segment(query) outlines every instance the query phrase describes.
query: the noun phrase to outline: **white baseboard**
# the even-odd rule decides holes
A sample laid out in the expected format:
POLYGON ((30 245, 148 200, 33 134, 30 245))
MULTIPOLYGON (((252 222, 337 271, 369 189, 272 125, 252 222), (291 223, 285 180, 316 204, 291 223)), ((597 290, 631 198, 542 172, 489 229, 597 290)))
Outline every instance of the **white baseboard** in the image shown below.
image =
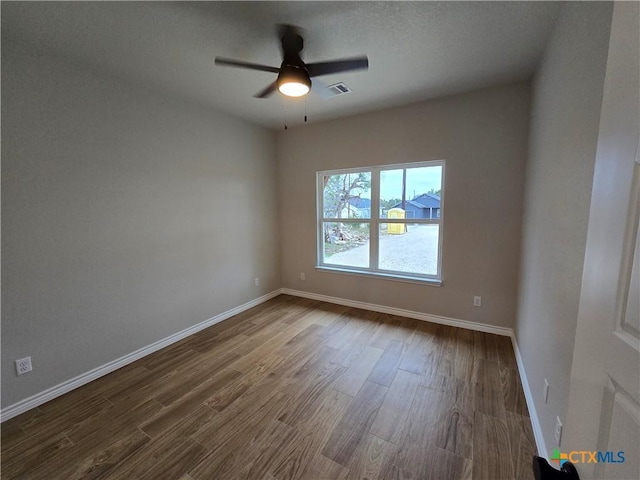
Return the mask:
POLYGON ((267 301, 281 294, 281 288, 263 296, 250 301, 244 304, 224 312, 179 332, 94 369, 11 405, 1 410, 0 417, 2 422, 16 416, 103 376, 191 335, 225 320, 244 311, 267 301))
POLYGON ((519 372, 520 377, 530 417, 535 440, 538 451, 538 456, 542 457, 549 460, 548 450, 543 436, 539 418, 536 411, 532 393, 527 377, 522 357, 516 340, 515 333, 511 337, 519 372))
POLYGON ((512 337, 514 332, 511 328, 495 326, 481 323, 428 314, 404 309, 356 301, 342 298, 284 288, 282 288, 280 293, 346 306, 372 311, 406 317, 438 324, 461 328, 512 337))
POLYGON ((511 339, 524 392, 539 456, 549 459, 548 453, 535 407, 532 394, 526 374, 523 361, 517 343, 513 329, 457 319, 433 315, 402 309, 340 298, 319 294, 283 288, 280 293, 341 305, 416 319, 445 325, 511 337, 511 339))

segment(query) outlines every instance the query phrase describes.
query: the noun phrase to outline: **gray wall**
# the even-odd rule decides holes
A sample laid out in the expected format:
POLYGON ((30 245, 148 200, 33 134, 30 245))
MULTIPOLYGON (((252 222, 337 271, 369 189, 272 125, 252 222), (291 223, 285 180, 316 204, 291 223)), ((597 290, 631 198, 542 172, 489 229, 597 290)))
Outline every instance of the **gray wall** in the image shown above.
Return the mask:
POLYGON ((523 186, 527 146, 530 92, 528 83, 518 83, 383 111, 281 131, 278 137, 278 171, 283 258, 283 287, 501 326, 512 327, 516 312, 517 287, 523 186), (315 175, 318 170, 446 159, 445 207, 443 253, 443 286, 435 287, 374 278, 316 271, 316 200, 315 175), (471 301, 474 294, 483 296, 483 308, 474 308, 471 301), (299 280, 300 272, 306 272, 306 281, 299 280))
POLYGON ((124 83, 87 68, 18 47, 3 38, 2 47, 2 407, 7 406, 280 287, 275 154, 275 134, 245 122, 124 83), (13 360, 32 355, 34 372, 17 378, 13 360), (256 275, 261 279, 260 287, 253 286, 256 275))
POLYGON ((527 167, 519 300, 516 335, 548 450, 557 446, 554 437, 555 415, 565 418, 582 275, 590 201, 611 16, 612 4, 572 2, 565 4, 534 81, 529 159, 527 167), (542 396, 545 377, 550 382, 549 399, 545 405, 542 396))

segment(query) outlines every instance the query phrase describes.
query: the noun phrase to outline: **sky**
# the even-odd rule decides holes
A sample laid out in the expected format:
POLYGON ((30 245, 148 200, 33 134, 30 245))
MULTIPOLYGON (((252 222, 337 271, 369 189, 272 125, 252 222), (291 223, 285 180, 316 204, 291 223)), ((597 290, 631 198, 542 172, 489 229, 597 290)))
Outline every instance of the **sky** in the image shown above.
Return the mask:
MULTIPOLYGON (((431 167, 411 168, 407 170, 406 198, 411 199, 432 189, 439 190, 441 187, 441 166, 433 166, 431 167)), ((381 183, 380 187, 382 200, 388 200, 394 198, 401 198, 402 194, 402 168, 395 170, 385 170, 381 172, 381 183)))
MULTIPOLYGON (((407 168, 407 176, 406 199, 410 200, 416 196, 433 189, 437 190, 441 189, 441 166, 430 166, 432 167, 407 168)), ((381 200, 400 199, 402 195, 402 169, 381 170, 381 200)), ((371 198, 371 191, 365 192, 352 192, 356 194, 360 193, 362 198, 371 198)))

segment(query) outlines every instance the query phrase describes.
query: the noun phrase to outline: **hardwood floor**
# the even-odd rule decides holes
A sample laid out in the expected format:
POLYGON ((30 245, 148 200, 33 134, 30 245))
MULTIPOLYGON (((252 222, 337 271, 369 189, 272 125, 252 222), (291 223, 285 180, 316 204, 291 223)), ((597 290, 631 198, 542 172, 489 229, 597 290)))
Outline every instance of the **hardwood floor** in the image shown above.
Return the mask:
POLYGON ((283 295, 164 349, 2 424, 1 470, 2 479, 132 479, 229 480, 342 479, 532 479, 531 456, 537 453, 512 347, 508 338, 287 296, 283 295))

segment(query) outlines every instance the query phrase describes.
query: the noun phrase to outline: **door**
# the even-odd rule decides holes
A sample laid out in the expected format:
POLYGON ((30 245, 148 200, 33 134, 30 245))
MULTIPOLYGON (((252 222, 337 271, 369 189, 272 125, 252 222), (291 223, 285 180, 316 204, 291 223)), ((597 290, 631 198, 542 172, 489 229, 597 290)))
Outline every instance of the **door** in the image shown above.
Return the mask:
POLYGON ((569 403, 565 432, 559 449, 563 454, 575 451, 602 452, 594 456, 573 455, 581 479, 596 479, 627 480, 640 478, 640 238, 638 231, 640 212, 640 74, 640 4, 633 2, 615 2, 613 14, 599 132, 580 302, 572 367, 569 403))

